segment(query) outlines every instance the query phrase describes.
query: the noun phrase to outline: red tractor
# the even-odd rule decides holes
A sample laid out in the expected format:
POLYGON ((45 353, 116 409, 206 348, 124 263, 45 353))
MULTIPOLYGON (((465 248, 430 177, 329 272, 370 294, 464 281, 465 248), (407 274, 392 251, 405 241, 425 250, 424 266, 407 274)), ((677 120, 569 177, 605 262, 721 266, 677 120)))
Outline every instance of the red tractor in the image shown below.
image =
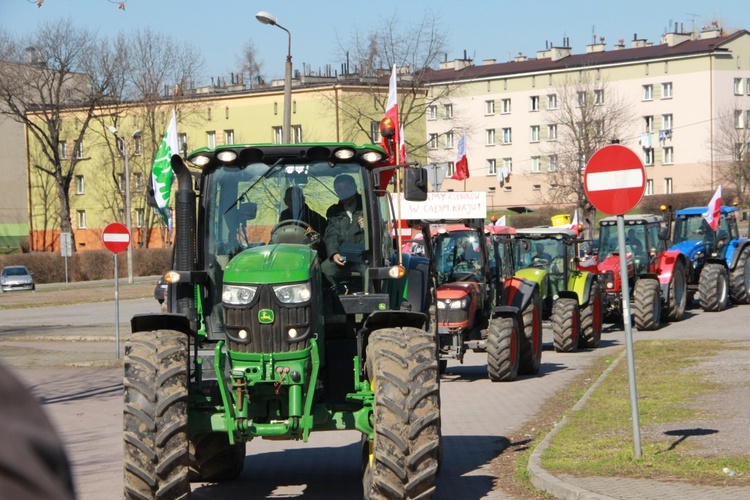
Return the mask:
POLYGON ((484 226, 484 220, 474 219, 437 226, 432 220, 431 237, 428 247, 436 273, 437 293, 436 322, 438 331, 440 367, 444 372, 448 359, 456 359, 462 362, 466 351, 487 352, 489 377, 493 381, 512 381, 519 374, 536 374, 540 370, 542 343, 541 303, 538 285, 522 278, 513 278, 512 265, 511 240, 506 236, 516 233, 511 227, 484 226))
MULTIPOLYGON (((638 330, 658 330, 663 315, 669 321, 680 321, 683 317, 687 299, 686 281, 687 259, 681 252, 668 249, 670 221, 664 221, 661 215, 641 214, 624 216, 626 243, 626 257, 628 281, 633 306, 634 324, 638 330)), ((599 278, 605 293, 605 321, 616 322, 622 319, 622 286, 620 274, 620 257, 616 216, 600 220, 599 245, 597 264, 599 278)))

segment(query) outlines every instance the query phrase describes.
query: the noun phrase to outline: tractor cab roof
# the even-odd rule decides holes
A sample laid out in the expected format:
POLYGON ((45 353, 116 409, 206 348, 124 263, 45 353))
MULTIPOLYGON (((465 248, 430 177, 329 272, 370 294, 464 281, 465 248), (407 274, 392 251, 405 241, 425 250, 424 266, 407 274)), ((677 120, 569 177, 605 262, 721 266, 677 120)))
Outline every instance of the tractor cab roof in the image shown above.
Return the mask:
MULTIPOLYGON (((647 214, 633 214, 624 216, 624 221, 626 225, 656 224, 663 222, 663 218, 661 215, 647 214)), ((616 225, 617 217, 615 216, 600 219, 600 225, 616 225)))
MULTIPOLYGON (((691 207, 680 209, 675 212, 676 216, 702 216, 707 211, 707 207, 703 206, 704 207, 691 207)), ((723 206, 719 209, 721 214, 727 214, 732 212, 736 212, 739 208, 732 206, 723 206)))
POLYGON ((518 229, 516 231, 516 236, 531 239, 546 239, 558 237, 561 238, 577 239, 578 236, 576 231, 558 226, 537 226, 537 227, 518 229))
POLYGON ((518 231, 513 227, 507 226, 503 226, 485 225, 485 233, 496 235, 515 235, 518 231))

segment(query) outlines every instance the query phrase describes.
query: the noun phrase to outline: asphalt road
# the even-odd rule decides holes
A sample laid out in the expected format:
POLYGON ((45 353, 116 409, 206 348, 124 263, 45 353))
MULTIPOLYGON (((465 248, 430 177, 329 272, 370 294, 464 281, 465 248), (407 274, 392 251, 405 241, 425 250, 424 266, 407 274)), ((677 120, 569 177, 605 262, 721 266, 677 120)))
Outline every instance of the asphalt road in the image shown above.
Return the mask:
MULTIPOLYGON (((101 304, 37 308, 21 314, 3 312, 0 340, 11 332, 14 339, 0 342, 0 359, 12 366, 41 400, 61 433, 72 459, 79 498, 95 500, 122 498, 122 368, 115 358, 113 302, 101 304), (79 330, 107 332, 99 341, 51 341, 47 338, 64 338, 79 330)), ((443 428, 445 457, 438 481, 437 499, 472 498, 509 498, 495 489, 489 463, 507 447, 509 438, 529 417, 542 410, 546 399, 575 381, 590 363, 605 353, 613 354, 623 349, 624 334, 610 327, 605 330, 601 347, 596 350, 565 354, 552 352, 550 331, 546 331, 541 373, 509 383, 490 383, 486 376, 485 356, 469 353, 464 366, 451 362, 441 384, 443 428)), ((257 440, 248 444, 244 471, 239 480, 222 484, 194 484, 193 498, 303 498, 308 499, 357 498, 361 497, 359 446, 359 434, 355 432, 321 432, 311 434, 309 443, 257 440)), ((745 331, 750 307, 733 308, 721 313, 722 329, 714 327, 719 316, 691 308, 685 321, 664 326, 657 332, 634 332, 635 338, 722 338, 722 331, 745 331)), ((126 329, 128 317, 134 313, 159 311, 154 299, 120 301, 120 313, 126 329)))

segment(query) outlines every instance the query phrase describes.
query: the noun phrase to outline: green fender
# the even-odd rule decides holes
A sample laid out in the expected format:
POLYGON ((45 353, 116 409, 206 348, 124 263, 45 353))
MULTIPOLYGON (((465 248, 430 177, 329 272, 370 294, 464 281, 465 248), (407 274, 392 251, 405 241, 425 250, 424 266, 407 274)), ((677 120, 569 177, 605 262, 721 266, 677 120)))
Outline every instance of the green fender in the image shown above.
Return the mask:
POLYGON ((591 286, 596 278, 594 274, 589 272, 579 272, 577 271, 572 273, 568 281, 568 290, 576 293, 579 305, 579 306, 583 307, 589 302, 591 286))
POLYGON ((528 267, 517 271, 514 275, 516 277, 523 278, 535 283, 539 283, 540 295, 543 302, 547 299, 549 288, 549 283, 548 272, 544 269, 533 267, 528 267))

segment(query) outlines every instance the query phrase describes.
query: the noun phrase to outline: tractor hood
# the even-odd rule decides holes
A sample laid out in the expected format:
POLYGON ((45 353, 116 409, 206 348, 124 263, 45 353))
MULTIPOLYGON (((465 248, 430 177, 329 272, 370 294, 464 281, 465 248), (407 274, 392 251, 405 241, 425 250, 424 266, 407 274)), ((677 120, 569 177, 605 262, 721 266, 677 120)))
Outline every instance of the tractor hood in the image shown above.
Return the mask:
POLYGON ((310 279, 310 269, 316 253, 306 245, 290 244, 273 244, 246 249, 231 260, 225 270, 223 279, 225 283, 272 284, 302 282, 310 279))
POLYGON ((532 267, 522 269, 518 270, 514 275, 518 277, 527 279, 532 282, 541 283, 545 277, 548 272, 544 269, 532 267))
MULTIPOLYGON (((615 273, 620 273, 620 257, 618 252, 609 256, 604 260, 599 262, 597 266, 600 273, 602 272, 611 271, 615 273)), ((632 253, 628 253, 626 261, 628 276, 634 275, 634 262, 632 253)))
POLYGON ((437 297, 440 299, 459 299, 472 294, 473 293, 478 293, 479 289, 479 284, 475 282, 453 282, 439 286, 437 292, 437 297))
POLYGON ((686 240, 672 246, 669 250, 675 250, 680 252, 686 256, 689 260, 693 260, 695 256, 698 252, 705 251, 705 247, 702 240, 686 240))

